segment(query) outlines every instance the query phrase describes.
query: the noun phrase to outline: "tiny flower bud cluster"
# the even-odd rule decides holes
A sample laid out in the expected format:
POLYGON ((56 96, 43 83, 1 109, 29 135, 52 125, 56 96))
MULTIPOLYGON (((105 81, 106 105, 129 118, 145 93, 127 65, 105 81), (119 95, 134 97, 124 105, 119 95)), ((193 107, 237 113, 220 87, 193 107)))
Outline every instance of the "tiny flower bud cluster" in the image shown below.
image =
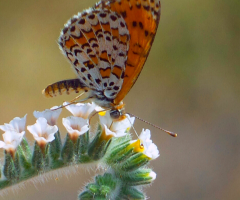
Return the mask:
POLYGON ((36 123, 32 125, 28 125, 27 129, 33 136, 35 143, 32 151, 25 137, 26 115, 22 118, 16 117, 8 124, 1 125, 0 129, 5 132, 2 135, 4 141, 0 141, 0 148, 5 149, 5 162, 1 172, 4 176, 0 179, 0 189, 20 182, 26 179, 26 173, 28 178, 31 178, 45 172, 75 164, 92 163, 97 163, 101 166, 108 166, 108 171, 101 175, 95 177, 95 183, 91 183, 87 185, 85 190, 79 195, 79 199, 93 199, 93 193, 95 198, 100 198, 104 196, 111 199, 123 199, 129 197, 141 196, 145 198, 144 194, 138 186, 150 184, 156 178, 156 174, 152 170, 147 168, 146 165, 150 160, 155 159, 160 155, 156 145, 150 139, 151 135, 149 130, 143 130, 137 140, 132 140, 130 130, 134 123, 135 118, 126 114, 118 120, 111 118, 109 112, 104 110, 93 103, 81 103, 73 104, 66 102, 63 105, 73 116, 62 118, 62 122, 67 132, 64 142, 62 143, 59 130, 57 125, 57 121, 63 108, 56 106, 41 112, 37 111, 33 113, 36 119, 36 123), (99 119, 99 123, 96 132, 90 132, 90 118, 98 113, 99 119))

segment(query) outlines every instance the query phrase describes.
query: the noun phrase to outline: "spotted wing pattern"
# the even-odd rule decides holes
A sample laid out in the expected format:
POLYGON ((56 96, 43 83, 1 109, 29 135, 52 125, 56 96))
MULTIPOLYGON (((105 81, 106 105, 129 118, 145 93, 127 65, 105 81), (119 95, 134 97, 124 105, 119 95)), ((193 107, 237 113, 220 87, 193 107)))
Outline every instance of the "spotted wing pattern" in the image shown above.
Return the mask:
POLYGON ((105 97, 111 100, 115 99, 122 86, 129 43, 130 36, 125 22, 122 16, 109 10, 103 9, 89 9, 82 13, 80 13, 72 18, 65 26, 59 38, 59 45, 63 52, 71 63, 81 82, 83 82, 95 95, 98 91, 101 95, 97 98, 105 97))
POLYGON ((55 96, 64 92, 68 94, 71 90, 77 92, 83 91, 88 92, 89 98, 92 98, 99 105, 103 107, 112 108, 118 106, 134 84, 140 73, 147 58, 155 36, 160 18, 160 8, 161 10, 160 0, 102 0, 91 9, 86 10, 70 19, 61 33, 59 40, 60 48, 69 60, 79 79, 68 80, 57 82, 48 86, 43 92, 47 96, 55 96))
POLYGON ((127 25, 131 38, 129 46, 128 56, 125 69, 125 74, 123 83, 122 88, 114 100, 114 104, 118 105, 129 91, 137 79, 141 71, 146 60, 150 50, 156 33, 160 18, 161 7, 160 0, 111 0, 107 1, 103 0, 96 4, 95 8, 100 9, 107 9, 115 12, 121 14, 125 21, 127 25))

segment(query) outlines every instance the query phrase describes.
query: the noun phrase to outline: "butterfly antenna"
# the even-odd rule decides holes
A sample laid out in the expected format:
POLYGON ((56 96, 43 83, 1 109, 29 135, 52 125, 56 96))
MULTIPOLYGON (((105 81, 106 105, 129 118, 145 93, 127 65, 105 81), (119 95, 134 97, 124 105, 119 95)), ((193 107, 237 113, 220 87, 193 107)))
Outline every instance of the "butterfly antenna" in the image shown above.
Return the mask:
MULTIPOLYGON (((137 132, 130 119, 127 117, 127 118, 129 121, 131 125, 131 126, 133 129, 138 138, 139 138, 139 136, 137 132)), ((127 114, 129 114, 128 112, 127 114)))
POLYGON ((141 121, 145 122, 145 123, 154 127, 163 131, 167 133, 171 136, 173 137, 177 137, 177 133, 172 132, 164 129, 160 127, 145 120, 144 120, 137 116, 130 113, 127 113, 130 115, 140 120, 141 121))

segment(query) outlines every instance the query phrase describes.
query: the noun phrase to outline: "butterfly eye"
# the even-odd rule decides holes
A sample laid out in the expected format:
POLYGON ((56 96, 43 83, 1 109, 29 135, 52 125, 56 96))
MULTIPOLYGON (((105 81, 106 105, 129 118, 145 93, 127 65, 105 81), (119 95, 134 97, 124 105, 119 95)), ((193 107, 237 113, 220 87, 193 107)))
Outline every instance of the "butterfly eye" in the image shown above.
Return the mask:
POLYGON ((114 119, 119 119, 119 118, 121 114, 119 110, 111 110, 110 113, 111 118, 114 119))

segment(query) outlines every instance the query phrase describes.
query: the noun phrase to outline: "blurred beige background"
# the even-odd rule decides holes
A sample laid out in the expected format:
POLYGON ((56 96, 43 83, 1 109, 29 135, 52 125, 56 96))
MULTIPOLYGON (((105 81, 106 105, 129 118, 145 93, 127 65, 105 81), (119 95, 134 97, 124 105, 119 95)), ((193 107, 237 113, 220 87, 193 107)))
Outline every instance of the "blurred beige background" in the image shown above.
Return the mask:
MULTIPOLYGON (((150 164, 158 176, 153 185, 145 190, 150 199, 179 200, 187 199, 202 200, 214 199, 223 200, 238 200, 240 196, 240 63, 240 5, 239 0, 226 1, 222 0, 163 0, 161 21, 151 53, 137 82, 125 99, 127 111, 164 128, 178 133, 178 137, 174 138, 139 121, 134 124, 139 133, 143 127, 151 129, 153 139, 160 151, 161 156, 150 164)), ((34 110, 42 110, 60 104, 65 100, 71 100, 75 95, 49 99, 43 98, 41 91, 47 84, 63 79, 75 77, 67 61, 58 49, 57 40, 64 23, 73 15, 95 4, 95 0, 43 0, 39 1, 27 0, 0 0, 0 114, 0 124, 8 122, 17 116, 22 117, 28 112, 27 125, 33 124, 35 120, 32 114, 34 110)), ((63 175, 56 180, 52 177, 44 183, 26 184, 24 189, 12 191, 0 198, 11 200, 32 199, 36 200, 49 199, 58 200, 77 199, 77 195, 87 181, 91 180, 95 170, 78 169, 77 174, 71 173, 67 176, 63 175)), ((66 111, 60 117, 69 115, 66 111)), ((28 138, 33 142, 32 137, 27 133, 28 138)), ((64 135, 65 131, 61 126, 61 130, 64 135)), ((4 157, 2 149, 0 157, 4 157)))

